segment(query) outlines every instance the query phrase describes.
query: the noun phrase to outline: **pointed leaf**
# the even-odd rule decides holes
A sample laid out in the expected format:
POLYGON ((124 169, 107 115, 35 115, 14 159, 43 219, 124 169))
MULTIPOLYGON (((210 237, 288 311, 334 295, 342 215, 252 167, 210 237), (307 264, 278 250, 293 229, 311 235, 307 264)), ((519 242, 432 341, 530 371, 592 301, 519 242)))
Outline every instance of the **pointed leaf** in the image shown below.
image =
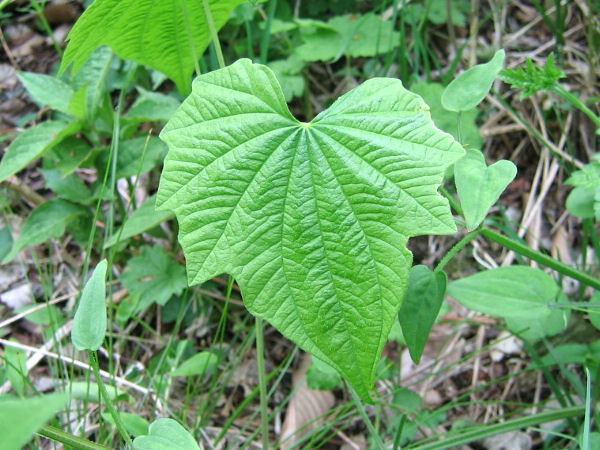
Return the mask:
POLYGON ((376 364, 402 300, 412 256, 405 246, 408 237, 421 234, 454 232, 455 228, 447 203, 436 191, 445 169, 465 152, 451 136, 436 129, 421 98, 405 90, 398 79, 373 79, 346 94, 309 123, 298 122, 289 112, 274 73, 266 67, 243 59, 226 68, 201 76, 194 82, 193 92, 160 134, 169 147, 157 198, 158 207, 175 211, 180 225, 180 240, 186 256, 189 282, 195 284, 227 271, 239 282, 249 311, 269 321, 291 340, 339 370, 366 400, 374 379, 376 364))
POLYGON ((48 106, 53 109, 68 114, 72 114, 70 110, 70 105, 74 92, 71 86, 57 78, 52 76, 28 72, 19 72, 18 76, 32 98, 37 102, 43 105, 48 106))
POLYGON ((5 400, 0 402, 0 434, 3 450, 21 450, 34 434, 38 430, 60 410, 64 407, 68 400, 67 394, 53 394, 33 398, 13 400, 5 400))
POLYGON ((495 53, 493 58, 487 63, 476 65, 461 74, 450 83, 446 88, 442 96, 442 104, 446 109, 457 112, 462 111, 467 111, 475 107, 485 98, 498 74, 502 69, 504 63, 505 55, 504 50, 500 50, 495 53))
MULTIPOLYGON (((188 93, 192 73, 194 69, 194 52, 199 58, 210 42, 210 36, 205 17, 202 1, 194 0, 168 1, 146 0, 96 0, 87 9, 75 24, 68 37, 69 43, 62 60, 60 72, 65 70, 72 62, 74 73, 78 71, 95 49, 103 45, 109 46, 122 58, 132 60, 159 70, 171 78, 182 93, 188 93), (188 30, 192 33, 193 38, 189 35, 188 30)), ((215 26, 218 30, 226 23, 232 10, 246 0, 209 0, 215 26)))
POLYGON ((412 359, 417 363, 419 362, 430 332, 442 305, 446 290, 446 276, 444 272, 434 272, 424 265, 418 265, 411 268, 406 294, 398 315, 403 334, 412 359))
POLYGON ((472 230, 476 229, 484 219, 490 207, 494 205, 510 182, 514 179, 517 173, 517 168, 511 161, 505 160, 498 161, 490 166, 486 166, 484 154, 480 150, 470 149, 465 156, 456 163, 454 168, 455 182, 466 222, 467 229, 472 230))
POLYGON ((0 164, 0 182, 24 168, 34 160, 40 157, 51 148, 66 137, 75 133, 79 130, 80 126, 78 123, 71 123, 55 121, 41 123, 34 127, 28 129, 15 139, 7 149, 0 164))
POLYGON ((2 261, 4 263, 10 262, 19 252, 29 246, 41 243, 52 237, 60 237, 64 232, 66 225, 77 216, 89 212, 84 208, 62 199, 54 199, 41 205, 33 211, 27 219, 21 231, 10 252, 2 261))
POLYGON ((77 311, 74 317, 72 333, 72 337, 73 345, 79 350, 89 350, 94 351, 99 349, 105 337, 107 325, 106 296, 106 285, 105 281, 107 268, 107 262, 105 258, 97 265, 85 286, 82 293, 77 311))

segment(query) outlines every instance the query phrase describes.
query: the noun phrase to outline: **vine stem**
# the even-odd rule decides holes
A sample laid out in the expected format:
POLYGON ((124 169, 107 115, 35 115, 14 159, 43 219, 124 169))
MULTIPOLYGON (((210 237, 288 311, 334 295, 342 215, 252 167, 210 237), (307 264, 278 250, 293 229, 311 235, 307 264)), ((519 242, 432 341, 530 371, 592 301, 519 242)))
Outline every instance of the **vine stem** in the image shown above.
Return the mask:
POLYGON ((566 264, 556 260, 519 242, 485 227, 479 230, 480 234, 488 239, 497 243, 508 249, 520 254, 543 265, 559 272, 564 275, 579 281, 584 284, 600 291, 600 280, 586 273, 576 269, 566 264))
POLYGON ((92 367, 100 393, 106 405, 108 410, 112 417, 119 432, 123 439, 130 448, 133 448, 133 443, 129 435, 124 426, 118 413, 115 409, 109 396, 103 381, 102 380, 99 371, 99 365, 96 351, 89 351, 88 356, 90 364, 92 367))
POLYGON ((257 360, 259 380, 261 420, 262 434, 262 448, 265 450, 269 448, 268 412, 267 397, 267 385, 264 354, 264 345, 263 322, 262 318, 256 317, 255 325, 257 360))
POLYGON ((203 5, 207 23, 213 44, 215 48, 216 53, 218 62, 220 68, 225 68, 225 63, 217 31, 214 22, 210 6, 209 0, 203 0, 203 5))
POLYGON ((461 239, 460 241, 451 248, 437 265, 434 271, 438 272, 442 271, 446 264, 462 249, 479 235, 479 231, 472 231, 461 239))

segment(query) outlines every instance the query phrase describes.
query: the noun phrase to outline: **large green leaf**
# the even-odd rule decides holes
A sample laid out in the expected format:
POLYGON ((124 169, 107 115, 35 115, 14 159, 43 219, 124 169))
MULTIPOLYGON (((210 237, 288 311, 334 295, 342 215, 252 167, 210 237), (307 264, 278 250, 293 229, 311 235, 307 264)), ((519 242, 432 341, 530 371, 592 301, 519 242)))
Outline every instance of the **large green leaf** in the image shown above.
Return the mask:
MULTIPOLYGON (((172 79, 182 93, 188 93, 192 73, 194 69, 194 51, 199 58, 210 42, 209 30, 206 21, 202 1, 196 0, 167 1, 161 0, 96 0, 82 15, 68 35, 69 44, 65 52, 61 66, 61 73, 72 63, 74 72, 78 71, 96 48, 104 45, 109 46, 122 58, 133 60, 161 71, 172 79)), ((225 24, 232 10, 246 0, 209 0, 214 22, 217 30, 225 24)))
POLYGON ((169 146, 157 199, 158 207, 175 211, 180 225, 180 240, 186 256, 189 284, 199 283, 226 271, 234 276, 242 289, 246 306, 254 314, 267 320, 296 343, 340 371, 366 400, 374 378, 376 364, 403 297, 412 256, 405 246, 409 236, 456 231, 447 202, 436 191, 446 167, 465 153, 451 136, 435 128, 422 98, 404 89, 399 79, 372 79, 343 96, 309 123, 299 122, 290 114, 275 76, 269 68, 242 59, 231 66, 196 78, 190 95, 162 131, 161 137, 169 146))

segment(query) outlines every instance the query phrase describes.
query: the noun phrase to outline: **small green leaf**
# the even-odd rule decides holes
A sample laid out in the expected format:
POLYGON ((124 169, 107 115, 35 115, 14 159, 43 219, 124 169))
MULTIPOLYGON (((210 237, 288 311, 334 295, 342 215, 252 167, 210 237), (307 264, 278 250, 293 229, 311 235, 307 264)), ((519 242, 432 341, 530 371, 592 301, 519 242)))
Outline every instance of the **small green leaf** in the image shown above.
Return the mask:
POLYGON ((412 254, 405 248, 408 237, 421 234, 450 233, 456 229, 446 200, 436 192, 445 169, 465 153, 452 137, 434 127, 423 99, 407 91, 397 79, 377 78, 368 81, 343 96, 309 123, 300 123, 290 113, 273 71, 244 59, 225 68, 196 78, 193 91, 159 135, 169 146, 157 196, 158 208, 175 211, 180 227, 179 238, 186 257, 189 283, 198 284, 224 272, 232 274, 242 289, 245 304, 251 313, 265 319, 304 349, 333 366, 367 399, 376 374, 377 363, 403 298, 412 254))
POLYGON ((184 266, 175 262, 164 250, 161 246, 156 245, 152 247, 143 247, 141 256, 134 257, 129 260, 126 271, 121 274, 120 280, 129 291, 139 294, 141 300, 137 307, 136 311, 142 311, 154 303, 165 305, 172 295, 179 295, 187 286, 184 266))
POLYGON ((21 450, 39 429, 64 407, 68 400, 68 395, 60 393, 25 399, 13 400, 7 400, 0 402, 0 431, 2 450, 21 450))
POLYGON ((155 208, 155 202, 156 198, 153 196, 137 209, 133 213, 126 221, 121 232, 117 231, 107 241, 103 247, 107 248, 115 245, 119 236, 122 241, 147 231, 174 217, 174 213, 167 211, 157 211, 155 208))
POLYGON ((457 112, 470 110, 475 107, 485 98, 498 74, 503 67, 505 56, 504 50, 500 50, 495 53, 493 58, 487 63, 476 65, 461 74, 450 83, 446 88, 442 96, 442 104, 446 109, 457 112))
POLYGON ((94 351, 99 349, 105 337, 107 325, 106 297, 106 285, 105 281, 107 268, 107 262, 105 258, 97 265, 83 290, 73 322, 72 337, 73 345, 79 350, 87 350, 94 351))
POLYGON ((44 122, 34 127, 28 129, 15 139, 7 149, 0 164, 0 182, 5 180, 25 167, 34 160, 38 158, 64 138, 77 132, 81 126, 77 123, 71 123, 55 121, 44 122))
POLYGON ((455 182, 466 222, 467 230, 474 230, 481 224, 491 206, 493 206, 507 186, 516 177, 517 169, 513 162, 505 160, 498 161, 491 166, 487 166, 482 152, 475 149, 469 149, 464 157, 457 161, 454 167, 455 182))
POLYGON ((447 278, 444 272, 434 272, 424 265, 418 265, 411 268, 407 289, 401 308, 398 315, 404 338, 408 347, 412 359, 418 364, 432 327, 438 315, 445 296, 447 278))
POLYGON ((596 192, 599 188, 577 187, 571 191, 567 197, 566 202, 566 208, 574 216, 582 218, 591 218, 596 216, 594 207, 596 200, 596 192))
POLYGON ((41 170, 46 182, 46 187, 52 190, 60 197, 76 203, 88 204, 93 199, 88 188, 82 180, 77 175, 73 174, 63 177, 58 169, 41 170))
POLYGON ((33 211, 27 219, 21 230, 20 235, 14 243, 10 253, 3 259, 3 263, 9 262, 21 251, 27 247, 43 242, 52 237, 60 237, 64 232, 66 225, 78 215, 88 213, 87 209, 62 199, 54 199, 41 205, 33 211))
POLYGON ((507 322, 511 331, 520 333, 525 339, 534 339, 539 338, 541 333, 546 336, 555 335, 566 327, 570 314, 569 310, 556 307, 557 303, 566 301, 565 297, 557 283, 547 274, 542 270, 524 266, 509 266, 486 271, 452 282, 448 287, 448 293, 466 307, 487 314, 503 317, 507 322))
POLYGON ((175 98, 170 96, 145 90, 145 89, 138 87, 139 96, 126 114, 126 118, 139 121, 168 121, 174 114, 181 102, 175 98))
POLYGON ((202 376, 208 373, 212 373, 217 368, 218 362, 218 358, 216 354, 208 351, 203 351, 195 355, 183 362, 180 366, 169 374, 173 376, 202 376))
POLYGON ((148 435, 137 437, 134 441, 134 449, 137 450, 199 450, 198 444, 188 431, 175 420, 167 418, 162 418, 157 420, 150 425, 148 435))
POLYGON ((97 109, 99 105, 106 87, 106 82, 113 56, 112 50, 107 47, 100 47, 91 54, 81 69, 73 79, 72 84, 75 90, 79 90, 86 87, 86 99, 85 104, 87 108, 86 116, 89 121, 95 118, 97 109))
POLYGON ((438 128, 451 134, 456 139, 460 141, 462 145, 468 148, 480 148, 483 142, 479 129, 475 122, 478 112, 475 108, 460 113, 448 110, 444 108, 441 101, 441 97, 444 91, 444 87, 438 83, 419 82, 415 84, 411 85, 411 90, 422 97, 429 107, 433 121, 438 128))
POLYGON ((92 153, 92 148, 83 140, 74 136, 70 136, 55 145, 50 152, 46 154, 45 159, 51 162, 53 167, 59 170, 62 176, 65 177, 71 174, 85 162, 89 159, 92 153))
POLYGON ((55 77, 41 74, 25 72, 18 72, 18 76, 32 98, 37 102, 58 111, 71 115, 70 104, 74 94, 73 89, 67 84, 55 77))
MULTIPOLYGON (((210 42, 210 35, 201 1, 193 0, 169 1, 109 0, 96 0, 86 10, 73 27, 68 36, 69 42, 61 64, 60 74, 73 63, 73 72, 77 73, 95 49, 103 45, 110 46, 121 58, 135 61, 161 71, 173 80, 181 93, 187 94, 190 89, 190 82, 194 67, 194 57, 200 57, 210 42)), ((215 26, 218 30, 226 23, 232 10, 246 0, 210 0, 210 6, 215 26)))

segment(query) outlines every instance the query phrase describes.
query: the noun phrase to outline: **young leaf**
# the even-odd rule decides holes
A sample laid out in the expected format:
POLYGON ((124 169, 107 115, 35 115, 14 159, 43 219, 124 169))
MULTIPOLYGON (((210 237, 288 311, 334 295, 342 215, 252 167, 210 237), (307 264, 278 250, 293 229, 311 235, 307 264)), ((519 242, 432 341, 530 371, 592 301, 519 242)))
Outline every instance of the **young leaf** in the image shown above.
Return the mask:
POLYGON ((494 205, 510 182, 516 177, 517 169, 513 162, 506 160, 500 160, 490 166, 486 166, 485 158, 482 152, 475 149, 469 149, 466 155, 457 162, 454 167, 455 182, 466 222, 467 230, 474 230, 479 226, 485 217, 490 207, 494 205))
POLYGON ((410 86, 410 90, 415 93, 421 96, 430 108, 432 118, 436 126, 442 130, 451 134, 467 148, 480 148, 483 142, 479 129, 475 122, 478 112, 476 108, 459 113, 445 109, 442 104, 441 99, 444 89, 442 85, 438 83, 419 82, 410 86))
POLYGON ((564 73, 556 68, 554 61, 554 55, 550 54, 543 68, 536 66, 530 58, 527 59, 525 68, 509 69, 500 72, 499 78, 514 88, 520 88, 524 89, 521 95, 521 100, 538 92, 544 90, 549 90, 554 87, 559 79, 566 77, 564 73))
POLYGON ((94 351, 99 349, 105 337, 107 324, 106 299, 106 285, 105 281, 107 268, 107 262, 105 258, 97 265, 83 290, 73 322, 72 337, 73 345, 79 350, 89 350, 94 351))
POLYGON ((531 339, 557 334, 565 328, 570 314, 569 310, 556 308, 555 304, 566 299, 557 283, 547 274, 541 270, 525 266, 509 266, 486 271, 452 282, 448 287, 448 293, 466 307, 484 313, 505 318, 512 332, 519 332, 524 338, 531 339))
POLYGON ((61 410, 68 400, 68 395, 60 393, 24 399, 12 400, 4 400, 0 402, 0 433, 2 448, 4 450, 21 450, 36 432, 60 410, 61 410))
POLYGON ((574 171, 564 184, 576 186, 569 194, 566 201, 566 206, 570 213, 577 217, 586 218, 594 217, 600 221, 600 161, 596 160, 586 165, 580 170, 574 171))
POLYGON ((120 280, 127 289, 140 295, 141 301, 137 307, 137 311, 143 310, 153 303, 164 305, 174 295, 180 294, 187 286, 184 267, 180 264, 175 262, 164 250, 161 246, 156 245, 152 247, 143 247, 141 256, 134 257, 129 260, 126 271, 121 274, 120 280))
MULTIPOLYGON (((119 412, 119 415, 124 427, 129 433, 135 437, 147 435, 149 430, 149 423, 142 417, 136 414, 124 412, 119 412)), ((114 419, 112 415, 108 413, 102 413, 102 419, 116 427, 114 419)))
POLYGON ((64 232, 66 225, 78 215, 88 213, 87 209, 62 199, 54 199, 41 205, 33 211, 27 219, 21 230, 20 235, 14 243, 10 253, 1 261, 4 263, 10 262, 20 251, 29 246, 37 244, 45 241, 51 237, 60 237, 64 232))
POLYGON ((346 94, 309 123, 300 123, 290 114, 275 76, 269 68, 241 59, 229 67, 197 77, 192 92, 159 136, 169 145, 157 198, 159 208, 175 211, 180 225, 180 241, 186 256, 189 284, 200 283, 224 272, 232 273, 242 290, 249 312, 265 319, 300 346, 334 367, 353 385, 363 398, 368 399, 378 360, 403 297, 412 256, 404 245, 410 236, 434 233, 451 233, 456 229, 446 201, 436 192, 445 169, 465 152, 449 135, 435 129, 424 102, 395 79, 372 79, 346 94))
POLYGON ((55 77, 41 74, 25 72, 19 72, 18 76, 32 98, 40 104, 48 106, 53 109, 64 113, 72 115, 69 106, 74 93, 72 87, 55 77))
POLYGON ((81 69, 73 79, 72 84, 75 90, 80 90, 85 87, 86 99, 85 104, 87 109, 86 116, 89 121, 95 118, 96 112, 105 89, 106 81, 109 71, 111 62, 113 58, 113 53, 111 49, 107 47, 100 47, 91 54, 81 69))
POLYGON ((442 96, 442 104, 446 109, 457 112, 462 111, 467 111, 475 107, 485 98, 498 74, 503 67, 505 56, 504 50, 498 50, 492 59, 487 63, 476 65, 461 74, 450 83, 446 88, 442 96))
POLYGON ((203 376, 204 374, 213 372, 217 368, 218 360, 217 354, 207 351, 203 351, 184 361, 180 366, 169 374, 173 376, 203 376))
POLYGON ((434 272, 424 265, 418 265, 411 268, 409 275, 408 287, 398 316, 402 331, 412 359, 417 363, 419 362, 430 332, 440 310, 446 291, 446 276, 444 272, 434 272))
POLYGON ((167 418, 161 418, 150 424, 148 436, 140 436, 135 439, 133 444, 135 450, 170 450, 174 449, 183 450, 200 450, 197 443, 188 431, 175 420, 167 418))
MULTIPOLYGON (((200 57, 210 42, 210 35, 201 1, 194 0, 168 1, 142 0, 96 0, 87 9, 75 24, 68 37, 69 42, 61 64, 60 74, 73 62, 73 70, 76 74, 94 50, 103 45, 110 46, 120 57, 138 62, 163 72, 173 80, 181 93, 188 94, 191 76, 194 69, 194 57, 200 57)), ((246 0, 209 0, 215 27, 218 29, 226 23, 232 10, 246 0)))
POLYGON ((75 133, 79 130, 80 126, 78 123, 71 123, 55 121, 44 122, 34 127, 28 129, 15 139, 7 149, 0 164, 0 182, 5 180, 25 167, 34 160, 40 157, 51 148, 66 137, 75 133))
POLYGON ((116 231, 106 242, 104 246, 106 248, 110 247, 116 244, 117 240, 120 235, 121 242, 125 240, 149 230, 174 217, 173 213, 166 211, 159 211, 155 210, 155 197, 151 197, 128 218, 123 226, 122 232, 116 231))

